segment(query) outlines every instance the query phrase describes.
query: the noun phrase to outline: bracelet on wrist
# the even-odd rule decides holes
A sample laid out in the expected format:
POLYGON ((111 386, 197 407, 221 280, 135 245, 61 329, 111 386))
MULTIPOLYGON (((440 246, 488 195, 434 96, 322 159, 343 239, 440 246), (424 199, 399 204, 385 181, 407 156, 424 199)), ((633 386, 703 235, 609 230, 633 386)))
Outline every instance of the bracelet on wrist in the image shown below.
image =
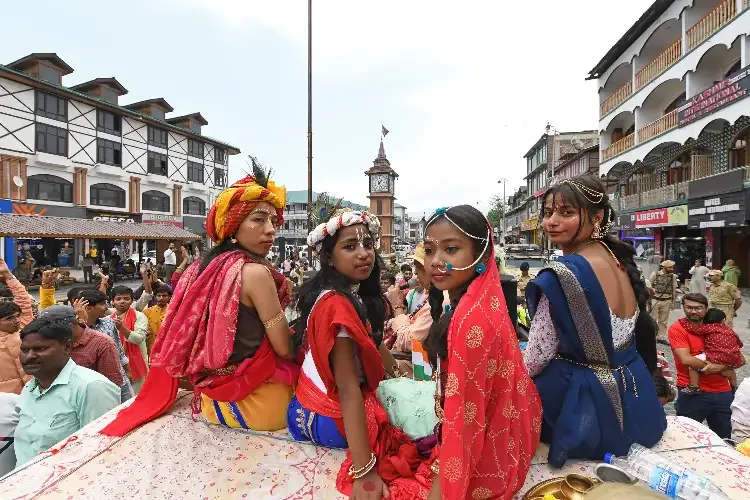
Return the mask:
POLYGON ((353 477, 354 480, 359 479, 363 477, 373 470, 377 461, 377 458, 374 453, 371 453, 371 457, 368 463, 363 467, 359 469, 354 470, 354 465, 350 466, 348 473, 349 476, 353 477))

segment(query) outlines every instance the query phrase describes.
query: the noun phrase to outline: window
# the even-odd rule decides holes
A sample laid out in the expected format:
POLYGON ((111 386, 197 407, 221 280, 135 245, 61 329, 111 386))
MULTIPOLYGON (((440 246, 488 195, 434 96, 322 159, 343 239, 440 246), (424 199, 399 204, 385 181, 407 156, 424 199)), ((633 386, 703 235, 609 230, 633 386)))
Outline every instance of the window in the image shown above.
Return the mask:
POLYGON ((107 207, 126 208, 126 195, 125 190, 115 185, 104 183, 95 184, 90 187, 90 201, 92 205, 107 206, 107 207))
POLYGON ((67 130, 52 126, 36 123, 36 150, 56 155, 67 156, 67 130))
POLYGON ((222 169, 214 168, 214 185, 218 187, 226 187, 227 180, 225 171, 222 169))
POLYGON ((148 144, 166 149, 167 147, 167 131, 149 126, 148 129, 148 144))
POLYGON ((226 150, 221 148, 215 148, 215 162, 223 164, 227 163, 226 162, 226 150))
POLYGON ((40 91, 36 91, 35 99, 36 103, 36 114, 45 117, 61 121, 67 121, 67 102, 64 98, 51 94, 45 93, 40 91))
POLYGON ((204 145, 200 141, 189 139, 188 142, 188 155, 194 157, 203 158, 203 151, 204 145))
POLYGON ((106 164, 116 166, 121 166, 121 144, 111 141, 103 139, 98 139, 97 144, 97 162, 101 164, 106 164))
POLYGON ((163 154, 157 153, 149 150, 147 164, 148 162, 148 173, 153 174, 166 176, 168 175, 167 160, 167 156, 163 154))
POLYGON ((188 161, 188 179, 186 180, 193 182, 204 183, 204 170, 203 165, 192 161, 188 161))
POLYGON ((107 102, 114 104, 118 104, 118 94, 113 90, 107 87, 102 86, 100 89, 100 99, 107 102))
POLYGON ((28 177, 28 187, 27 196, 31 199, 69 203, 73 203, 72 188, 72 183, 60 177, 51 175, 40 174, 28 177))
POLYGON ((170 199, 168 195, 157 191, 147 191, 142 194, 142 209, 146 210, 164 212, 170 213, 170 199))
POLYGON ((684 105, 686 102, 686 95, 687 94, 683 93, 676 98, 665 108, 664 113, 665 115, 684 105))
POLYGON ((383 213, 383 209, 382 200, 378 199, 376 202, 376 215, 380 215, 383 213))
POLYGON ((737 136, 728 152, 729 169, 744 167, 750 164, 747 159, 750 159, 750 148, 748 148, 748 143, 750 143, 750 129, 746 129, 737 136))
POLYGON ((202 216, 206 215, 206 206, 205 201, 199 198, 195 197, 186 197, 183 201, 183 210, 184 214, 196 215, 200 215, 202 216))
POLYGON ((121 136, 121 117, 112 113, 102 110, 97 110, 97 130, 114 135, 121 136))
POLYGON ((61 78, 62 76, 61 71, 53 67, 39 63, 39 80, 46 81, 58 85, 61 83, 61 78))

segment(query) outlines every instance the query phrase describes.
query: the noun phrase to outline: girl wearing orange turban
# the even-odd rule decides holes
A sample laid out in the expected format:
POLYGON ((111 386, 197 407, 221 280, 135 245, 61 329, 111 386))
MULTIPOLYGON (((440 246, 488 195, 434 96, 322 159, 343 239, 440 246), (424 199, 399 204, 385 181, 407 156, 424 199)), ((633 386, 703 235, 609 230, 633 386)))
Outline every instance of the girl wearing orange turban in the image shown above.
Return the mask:
POLYGON ((292 362, 293 354, 289 327, 283 311, 290 299, 284 277, 273 269, 265 257, 272 246, 285 204, 286 189, 275 184, 253 159, 253 174, 237 182, 220 194, 208 215, 206 225, 207 233, 217 244, 203 259, 190 265, 180 279, 153 349, 151 367, 145 383, 135 402, 101 432, 108 435, 121 436, 138 426, 164 413, 175 401, 179 378, 187 378, 194 387, 193 411, 202 413, 207 421, 231 427, 267 431, 285 428, 287 407, 292 397, 298 369, 292 362))

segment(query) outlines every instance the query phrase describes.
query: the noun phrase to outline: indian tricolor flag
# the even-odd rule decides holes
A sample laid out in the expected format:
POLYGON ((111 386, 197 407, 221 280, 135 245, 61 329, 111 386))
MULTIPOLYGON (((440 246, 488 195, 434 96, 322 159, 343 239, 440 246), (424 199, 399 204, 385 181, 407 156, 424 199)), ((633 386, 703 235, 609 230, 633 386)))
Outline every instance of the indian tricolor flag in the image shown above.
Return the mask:
POLYGON ((427 352, 419 341, 412 339, 412 359, 414 380, 422 380, 420 381, 430 380, 432 375, 432 368, 428 358, 427 352))

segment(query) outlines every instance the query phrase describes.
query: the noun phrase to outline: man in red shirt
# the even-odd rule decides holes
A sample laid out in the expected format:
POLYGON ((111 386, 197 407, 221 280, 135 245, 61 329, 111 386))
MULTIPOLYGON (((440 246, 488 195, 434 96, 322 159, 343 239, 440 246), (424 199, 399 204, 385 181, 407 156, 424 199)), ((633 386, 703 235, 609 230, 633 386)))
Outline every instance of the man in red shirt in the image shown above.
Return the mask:
POLYGON ((63 305, 54 305, 42 310, 39 316, 65 324, 70 324, 73 331, 73 344, 70 358, 78 365, 98 372, 119 387, 123 385, 124 381, 120 367, 120 360, 117 348, 113 340, 105 334, 91 329, 87 326, 86 309, 87 302, 79 298, 75 303, 76 309, 72 307, 63 305))
POLYGON ((728 379, 720 374, 726 366, 703 361, 695 357, 704 351, 704 337, 691 332, 694 327, 701 325, 708 309, 708 301, 704 295, 697 293, 689 293, 682 300, 685 317, 676 322, 669 328, 668 337, 674 356, 678 389, 689 387, 689 368, 700 371, 699 392, 688 394, 681 392, 676 403, 676 415, 688 417, 700 422, 706 421, 709 427, 722 438, 729 438, 731 434, 731 406, 733 395, 728 379))

